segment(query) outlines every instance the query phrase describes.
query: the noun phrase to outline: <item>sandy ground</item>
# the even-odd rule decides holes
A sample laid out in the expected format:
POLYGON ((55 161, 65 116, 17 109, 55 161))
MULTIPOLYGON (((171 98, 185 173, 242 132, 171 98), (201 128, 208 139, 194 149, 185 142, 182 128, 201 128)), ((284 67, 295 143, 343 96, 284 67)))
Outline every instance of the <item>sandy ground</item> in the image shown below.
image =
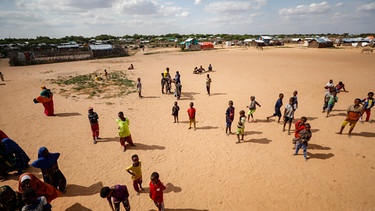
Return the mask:
MULTIPOLYGON (((6 80, 0 87, 0 128, 21 146, 34 161, 37 157, 37 150, 44 145, 52 152, 60 152, 59 167, 68 179, 67 193, 51 202, 54 210, 110 210, 106 201, 99 196, 100 187, 126 183, 129 190, 132 210, 156 210, 147 193, 150 174, 154 171, 160 172, 160 179, 168 187, 164 194, 166 210, 186 211, 219 210, 375 210, 375 204, 375 140, 374 113, 370 122, 358 123, 351 138, 347 136, 348 126, 342 135, 336 134, 345 118, 347 108, 357 97, 364 98, 369 91, 375 91, 375 54, 361 54, 359 49, 308 49, 296 47, 292 48, 265 48, 262 52, 252 48, 229 48, 198 52, 174 52, 146 55, 141 52, 131 57, 74 62, 22 67, 9 67, 6 60, 0 60, 0 66, 6 80), (132 79, 142 78, 144 99, 139 99, 136 92, 120 98, 106 99, 87 99, 87 96, 77 95, 66 98, 59 94, 60 86, 48 84, 48 79, 71 75, 91 73, 103 69, 110 71, 120 70, 127 72, 132 79), (280 92, 285 94, 284 106, 294 90, 298 90, 299 107, 296 113, 296 120, 305 115, 312 127, 313 135, 308 148, 309 161, 305 161, 302 155, 292 156, 292 136, 282 131, 282 124, 274 120, 267 122, 266 117, 273 114, 274 106, 280 92), (252 94, 261 105, 255 113, 256 123, 246 123, 245 142, 236 145, 236 135, 225 136, 225 112, 229 100, 233 100, 237 119, 239 110, 245 110, 252 94), (182 98, 178 101, 180 108, 180 124, 174 124, 171 109, 175 100, 174 96, 161 94, 160 75, 166 67, 170 68, 172 77, 179 70, 182 82, 182 98), (324 86, 331 78, 336 83, 343 80, 349 93, 338 93, 339 100, 328 119, 322 112, 324 86), (116 120, 118 111, 123 111, 130 120, 130 128, 136 147, 128 147, 127 151, 123 152, 118 140, 116 120), (145 192, 138 196, 133 189, 131 177, 124 169, 131 164, 132 154, 138 154, 142 163, 145 192), (44 116, 42 105, 33 103, 32 99, 38 96, 43 83, 53 90, 56 117, 44 116), (103 140, 93 145, 86 110, 92 105, 100 117, 100 135, 103 140), (202 65, 206 68, 210 62, 214 66, 214 72, 210 73, 212 80, 212 96, 207 96, 205 89, 205 74, 199 75, 192 74, 192 68, 202 65), (194 102, 197 110, 197 131, 188 130, 188 119, 186 111, 190 102, 194 102), (135 65, 135 70, 126 70, 131 62, 135 65)), ((13 175, 6 181, 1 181, 0 185, 9 185, 17 190, 17 176, 13 175)), ((40 170, 31 167, 27 170, 41 178, 40 170)))

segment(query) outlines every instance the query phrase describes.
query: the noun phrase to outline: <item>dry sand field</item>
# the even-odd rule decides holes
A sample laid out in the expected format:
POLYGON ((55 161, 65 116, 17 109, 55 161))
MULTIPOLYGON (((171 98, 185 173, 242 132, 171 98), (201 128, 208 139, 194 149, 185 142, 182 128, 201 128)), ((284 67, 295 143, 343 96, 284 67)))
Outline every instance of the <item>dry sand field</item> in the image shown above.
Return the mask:
MULTIPOLYGON (((37 160, 37 150, 44 145, 51 152, 60 152, 59 165, 68 180, 67 192, 52 202, 53 210, 110 210, 107 201, 99 196, 101 187, 122 184, 127 185, 130 195, 129 200, 133 210, 156 210, 155 206, 148 196, 149 175, 155 171, 159 172, 161 181, 167 186, 164 196, 166 210, 174 211, 269 210, 375 210, 375 113, 368 122, 357 124, 351 137, 347 137, 348 125, 341 136, 337 133, 346 115, 346 109, 353 103, 355 98, 366 98, 368 91, 375 91, 375 54, 361 54, 361 49, 310 49, 298 47, 270 48, 259 51, 254 48, 228 48, 196 52, 180 52, 174 49, 163 49, 159 52, 150 49, 130 57, 105 59, 20 67, 9 67, 7 60, 0 60, 0 70, 5 76, 5 82, 0 82, 0 128, 26 151, 32 161, 37 160), (48 81, 57 77, 91 73, 105 70, 109 71, 123 71, 133 80, 140 77, 142 81, 144 99, 139 99, 136 92, 117 98, 90 98, 86 95, 73 94, 66 96, 59 94, 61 87, 48 81), (299 107, 295 113, 295 120, 305 115, 312 128, 313 136, 308 147, 309 160, 305 161, 300 150, 299 156, 293 156, 292 136, 282 131, 282 124, 272 119, 267 122, 266 117, 272 115, 279 93, 284 93, 284 107, 294 90, 298 90, 299 107), (261 105, 254 114, 257 122, 246 123, 244 143, 236 144, 236 135, 225 135, 225 113, 229 100, 233 100, 235 109, 235 122, 238 118, 240 109, 246 111, 252 94, 261 105), (171 112, 175 97, 161 93, 160 74, 168 66, 173 77, 176 71, 180 71, 182 84, 182 95, 178 103, 180 107, 179 123, 173 123, 171 112), (348 93, 338 93, 338 101, 328 119, 322 111, 324 87, 330 78, 336 83, 344 81, 348 93), (129 147, 124 153, 119 143, 116 120, 118 111, 123 111, 130 122, 130 130, 136 147, 129 147), (139 195, 133 190, 131 177, 125 170, 132 162, 130 157, 137 153, 142 163, 144 192, 139 195), (44 116, 42 104, 34 104, 32 100, 39 95, 41 85, 46 85, 54 94, 56 117, 44 116), (87 111, 91 105, 98 114, 102 140, 93 145, 87 111), (206 68, 210 62, 213 66, 211 96, 207 96, 205 88, 206 74, 192 74, 193 67, 201 65, 206 68), (197 113, 197 130, 189 130, 187 111, 190 102, 194 102, 197 113), (126 70, 130 63, 134 64, 135 70, 126 70)), ((0 183, 9 185, 16 191, 18 184, 18 176, 12 174, 9 179, 0 183)), ((29 167, 27 171, 42 179, 40 169, 29 167)))

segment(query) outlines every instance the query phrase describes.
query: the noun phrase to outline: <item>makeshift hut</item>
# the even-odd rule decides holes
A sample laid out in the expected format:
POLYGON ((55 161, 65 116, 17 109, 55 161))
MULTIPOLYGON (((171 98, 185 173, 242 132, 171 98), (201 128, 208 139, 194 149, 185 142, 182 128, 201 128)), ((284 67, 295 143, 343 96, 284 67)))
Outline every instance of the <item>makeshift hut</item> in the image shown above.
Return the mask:
POLYGON ((181 48, 188 50, 200 50, 201 48, 199 44, 197 39, 193 38, 188 38, 188 39, 180 43, 181 48))
POLYGON ((200 42, 199 44, 201 49, 203 50, 208 49, 213 49, 214 47, 213 43, 211 42, 200 42))
POLYGON ((91 45, 89 46, 91 53, 92 57, 95 58, 105 57, 109 55, 111 55, 111 53, 113 49, 112 45, 108 44, 102 44, 100 45, 91 45))
POLYGON ((269 36, 260 36, 258 40, 260 40, 264 42, 266 44, 264 45, 269 45, 271 41, 273 38, 269 36))
POLYGON ((322 48, 331 47, 333 46, 333 42, 327 38, 322 37, 320 38, 315 38, 309 41, 308 46, 308 48, 322 48))

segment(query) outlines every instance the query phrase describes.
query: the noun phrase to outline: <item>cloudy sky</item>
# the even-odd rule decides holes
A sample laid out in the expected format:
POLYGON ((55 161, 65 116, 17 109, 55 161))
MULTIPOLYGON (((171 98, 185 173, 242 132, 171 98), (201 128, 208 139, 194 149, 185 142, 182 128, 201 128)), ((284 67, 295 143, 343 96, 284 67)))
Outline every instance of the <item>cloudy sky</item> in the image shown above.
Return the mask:
POLYGON ((189 34, 294 34, 345 33, 351 33, 355 34, 375 32, 375 0, 240 0, 232 0, 228 1, 220 0, 1 0, 0 7, 0 39, 9 38, 36 38, 36 36, 47 36, 53 38, 59 38, 72 35, 77 36, 91 37, 103 34, 118 36, 138 34, 147 35, 158 35, 170 33, 189 34))

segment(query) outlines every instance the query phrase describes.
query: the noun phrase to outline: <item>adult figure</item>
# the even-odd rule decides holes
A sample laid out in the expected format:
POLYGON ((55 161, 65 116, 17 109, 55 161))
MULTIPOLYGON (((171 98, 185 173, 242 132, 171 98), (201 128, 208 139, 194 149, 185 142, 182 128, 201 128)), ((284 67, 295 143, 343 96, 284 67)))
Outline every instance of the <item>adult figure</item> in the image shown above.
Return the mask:
POLYGON ((28 163, 30 159, 23 149, 15 142, 9 138, 5 138, 4 140, 3 138, 0 144, 0 154, 6 162, 7 161, 13 168, 18 170, 18 174, 22 174, 24 168, 25 169, 29 167, 28 163))
POLYGON ((32 174, 30 173, 24 173, 19 177, 19 181, 18 192, 23 193, 26 189, 30 188, 34 189, 38 197, 40 196, 44 196, 47 200, 48 204, 49 203, 60 195, 60 193, 55 187, 40 180, 32 174))
POLYGON ((347 116, 342 125, 338 134, 342 134, 343 130, 348 123, 349 123, 350 127, 348 134, 350 136, 355 126, 359 119, 362 115, 364 111, 363 107, 361 105, 361 99, 357 98, 354 100, 354 104, 348 107, 347 112, 347 116))
POLYGON ((50 89, 47 89, 46 86, 41 86, 42 91, 41 92, 39 97, 33 99, 34 103, 42 103, 45 109, 44 112, 47 116, 55 116, 54 111, 53 94, 50 89))
POLYGON ((42 172, 44 182, 49 184, 60 190, 61 192, 65 193, 66 183, 66 179, 65 177, 59 168, 57 161, 60 155, 60 153, 50 153, 46 147, 41 147, 38 151, 38 159, 34 161, 31 165, 36 168, 40 168, 42 172))
POLYGON ((0 210, 9 211, 21 210, 24 205, 24 203, 22 200, 22 194, 19 193, 15 191, 10 187, 7 185, 5 185, 0 187, 0 210))

